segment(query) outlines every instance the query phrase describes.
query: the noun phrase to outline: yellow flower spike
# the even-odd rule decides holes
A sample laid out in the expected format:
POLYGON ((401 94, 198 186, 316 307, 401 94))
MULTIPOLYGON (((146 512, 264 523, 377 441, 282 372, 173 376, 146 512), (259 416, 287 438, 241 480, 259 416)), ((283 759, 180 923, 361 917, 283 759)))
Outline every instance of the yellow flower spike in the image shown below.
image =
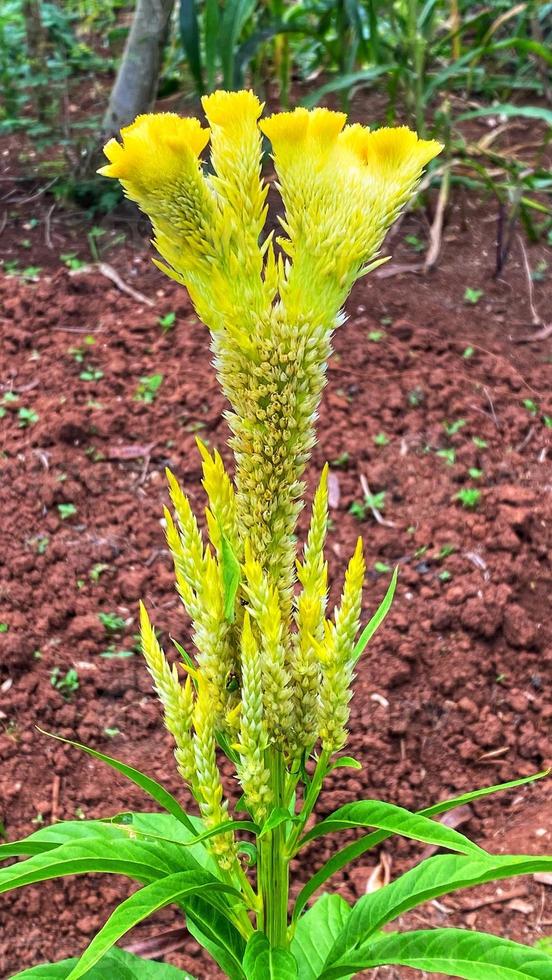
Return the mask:
POLYGON ((349 715, 350 688, 353 677, 353 669, 351 665, 354 642, 360 623, 362 589, 365 572, 362 539, 359 538, 353 555, 346 570, 345 581, 340 606, 335 610, 334 623, 326 626, 326 641, 325 646, 328 656, 326 662, 322 661, 322 683, 320 691, 320 723, 319 732, 324 750, 330 753, 338 751, 346 741, 347 736, 346 727, 349 715))
POLYGON ((252 91, 229 92, 218 91, 202 98, 202 104, 211 127, 211 160, 215 175, 208 178, 218 198, 221 211, 221 226, 228 234, 226 261, 228 276, 227 292, 232 305, 229 320, 254 325, 266 310, 271 299, 262 277, 263 256, 259 241, 266 218, 265 202, 267 191, 261 180, 262 141, 257 122, 263 107, 252 91))
POLYGON ((142 650, 148 671, 153 680, 155 689, 164 710, 164 724, 175 740, 175 748, 174 753, 179 773, 193 787, 195 783, 195 762, 191 731, 192 719, 194 708, 193 693, 189 679, 183 688, 179 682, 176 664, 170 667, 156 637, 144 604, 140 602, 140 619, 142 650))

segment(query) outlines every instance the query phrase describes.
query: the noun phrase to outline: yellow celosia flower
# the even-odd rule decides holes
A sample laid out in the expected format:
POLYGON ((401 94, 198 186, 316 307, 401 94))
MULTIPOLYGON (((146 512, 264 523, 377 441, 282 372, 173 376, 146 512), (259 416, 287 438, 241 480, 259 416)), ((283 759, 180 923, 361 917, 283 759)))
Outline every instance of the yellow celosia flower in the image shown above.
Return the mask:
POLYGON ((293 260, 282 293, 288 315, 293 318, 307 311, 332 323, 354 281, 377 253, 387 229, 412 192, 423 168, 442 148, 436 141, 419 140, 416 134, 403 127, 372 132, 358 125, 345 128, 346 115, 321 108, 310 112, 301 108, 289 113, 277 114, 261 122, 261 129, 271 140, 274 159, 286 209, 283 225, 288 237, 280 243, 293 260))
MULTIPOLYGON (((251 811, 260 822, 280 799, 272 768, 295 763, 319 741, 329 756, 346 741, 355 634, 359 626, 364 563, 360 543, 348 567, 341 603, 332 622, 326 621, 327 579, 324 545, 328 513, 327 468, 317 491, 303 561, 296 564, 295 535, 304 486, 301 480, 315 440, 314 428, 334 330, 343 319, 340 310, 355 279, 373 266, 388 227, 413 193, 424 166, 441 150, 437 142, 422 140, 405 127, 372 131, 359 125, 346 126, 346 115, 323 108, 278 114, 259 122, 263 107, 253 92, 216 92, 202 99, 209 130, 196 120, 165 114, 140 116, 104 149, 109 162, 100 172, 120 180, 126 192, 151 218, 160 268, 187 288, 200 318, 209 326, 216 369, 231 410, 226 413, 236 465, 233 479, 226 473, 221 456, 199 443, 208 506, 205 512, 210 543, 206 546, 189 503, 172 474, 168 474, 176 520, 166 511, 167 542, 174 558, 178 591, 191 618, 197 663, 183 687, 167 663, 147 619, 143 616, 144 652, 165 712, 165 723, 176 739, 179 770, 189 781, 209 828, 226 819, 227 808, 216 760, 216 740, 234 747, 238 777, 251 811), (268 190, 261 177, 262 133, 269 137, 284 207, 282 254, 274 255, 271 232, 263 238, 268 190), (210 138, 210 168, 204 170, 199 159, 210 138)), ((224 870, 236 869, 232 835, 215 836, 209 845, 224 870)))

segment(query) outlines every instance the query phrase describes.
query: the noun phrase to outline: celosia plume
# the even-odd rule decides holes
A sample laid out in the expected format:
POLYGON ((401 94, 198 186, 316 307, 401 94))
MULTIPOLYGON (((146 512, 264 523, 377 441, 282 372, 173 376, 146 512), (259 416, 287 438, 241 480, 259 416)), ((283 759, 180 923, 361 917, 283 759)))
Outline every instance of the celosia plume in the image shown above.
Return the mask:
MULTIPOLYGON (((202 100, 209 127, 169 113, 140 116, 104 149, 110 162, 100 172, 119 179, 126 193, 151 219, 160 268, 187 288, 198 314, 209 328, 218 376, 230 407, 226 414, 236 463, 233 481, 226 472, 220 455, 200 443, 209 543, 205 544, 187 499, 174 475, 167 473, 176 520, 166 511, 167 542, 174 559, 177 588, 192 622, 197 661, 184 686, 165 660, 144 610, 142 616, 143 651, 165 711, 165 722, 175 739, 179 770, 194 791, 208 828, 226 819, 227 809, 216 761, 217 740, 231 752, 249 812, 261 823, 281 791, 273 783, 275 769, 298 773, 298 762, 320 742, 328 758, 345 743, 355 638, 359 625, 364 564, 360 542, 347 571, 342 599, 332 622, 326 620, 327 568, 323 552, 327 521, 327 469, 316 494, 303 561, 296 563, 295 531, 304 489, 302 478, 315 438, 314 428, 334 329, 342 322, 341 309, 354 280, 374 266, 387 229, 413 193, 425 165, 441 150, 437 142, 421 140, 407 128, 371 130, 358 124, 346 126, 346 115, 325 109, 299 109, 260 120, 263 106, 252 92, 216 92, 202 100), (261 174, 263 133, 269 140, 284 207, 279 255, 274 252, 271 233, 264 237, 267 189, 261 174), (200 158, 210 139, 210 169, 204 170, 200 158)), ((235 867, 236 853, 232 837, 225 833, 212 838, 212 850, 226 872, 235 867)))

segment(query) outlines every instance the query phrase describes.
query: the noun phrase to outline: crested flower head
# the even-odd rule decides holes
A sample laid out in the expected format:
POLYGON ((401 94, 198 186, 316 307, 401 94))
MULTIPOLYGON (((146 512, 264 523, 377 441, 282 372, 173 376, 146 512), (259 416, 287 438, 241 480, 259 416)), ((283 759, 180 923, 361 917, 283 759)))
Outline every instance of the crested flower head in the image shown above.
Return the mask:
POLYGON ((98 171, 101 175, 117 178, 133 187, 151 191, 156 187, 177 181, 186 171, 187 165, 196 161, 209 140, 209 130, 201 126, 199 120, 192 118, 183 118, 174 113, 140 114, 133 123, 121 130, 122 144, 113 138, 104 146, 104 152, 110 162, 98 171))
POLYGON ((104 149, 109 161, 99 172, 120 180, 127 194, 152 218, 156 246, 166 264, 158 263, 165 272, 187 286, 200 315, 217 334, 226 329, 245 350, 252 332, 270 319, 277 299, 290 321, 312 320, 334 326, 336 315, 355 279, 372 264, 390 224, 411 196, 425 166, 442 148, 435 140, 422 140, 405 126, 372 131, 358 124, 346 126, 346 114, 323 108, 277 113, 259 122, 263 106, 253 92, 217 91, 201 100, 210 128, 204 128, 197 119, 180 117, 172 113, 142 115, 121 131, 122 143, 111 139, 104 149), (284 265, 275 263, 270 238, 262 243, 267 191, 260 174, 262 156, 261 133, 269 138, 285 208, 283 248, 292 261, 284 265), (212 173, 203 173, 199 159, 210 138, 212 173))

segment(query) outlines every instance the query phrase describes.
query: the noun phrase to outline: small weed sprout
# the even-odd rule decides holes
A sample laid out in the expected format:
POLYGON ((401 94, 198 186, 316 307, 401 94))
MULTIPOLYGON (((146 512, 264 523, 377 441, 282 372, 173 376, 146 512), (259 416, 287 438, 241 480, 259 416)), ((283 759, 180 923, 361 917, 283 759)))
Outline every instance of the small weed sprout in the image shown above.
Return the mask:
POLYGON ((51 684, 56 690, 60 692, 65 699, 69 700, 74 693, 79 689, 79 680, 77 670, 73 668, 68 669, 63 675, 61 668, 57 666, 52 669, 50 676, 50 680, 51 684))
POLYGON ((155 400, 163 381, 163 374, 158 373, 150 376, 145 376, 141 377, 135 395, 135 400, 148 404, 152 404, 155 400))
POLYGON ((471 305, 477 305, 484 294, 483 290, 470 287, 466 287, 464 294, 464 303, 471 305))
POLYGON ((461 489, 455 494, 454 499, 459 501, 465 509, 473 510, 477 508, 481 499, 481 490, 474 488, 470 488, 466 487, 461 489))

